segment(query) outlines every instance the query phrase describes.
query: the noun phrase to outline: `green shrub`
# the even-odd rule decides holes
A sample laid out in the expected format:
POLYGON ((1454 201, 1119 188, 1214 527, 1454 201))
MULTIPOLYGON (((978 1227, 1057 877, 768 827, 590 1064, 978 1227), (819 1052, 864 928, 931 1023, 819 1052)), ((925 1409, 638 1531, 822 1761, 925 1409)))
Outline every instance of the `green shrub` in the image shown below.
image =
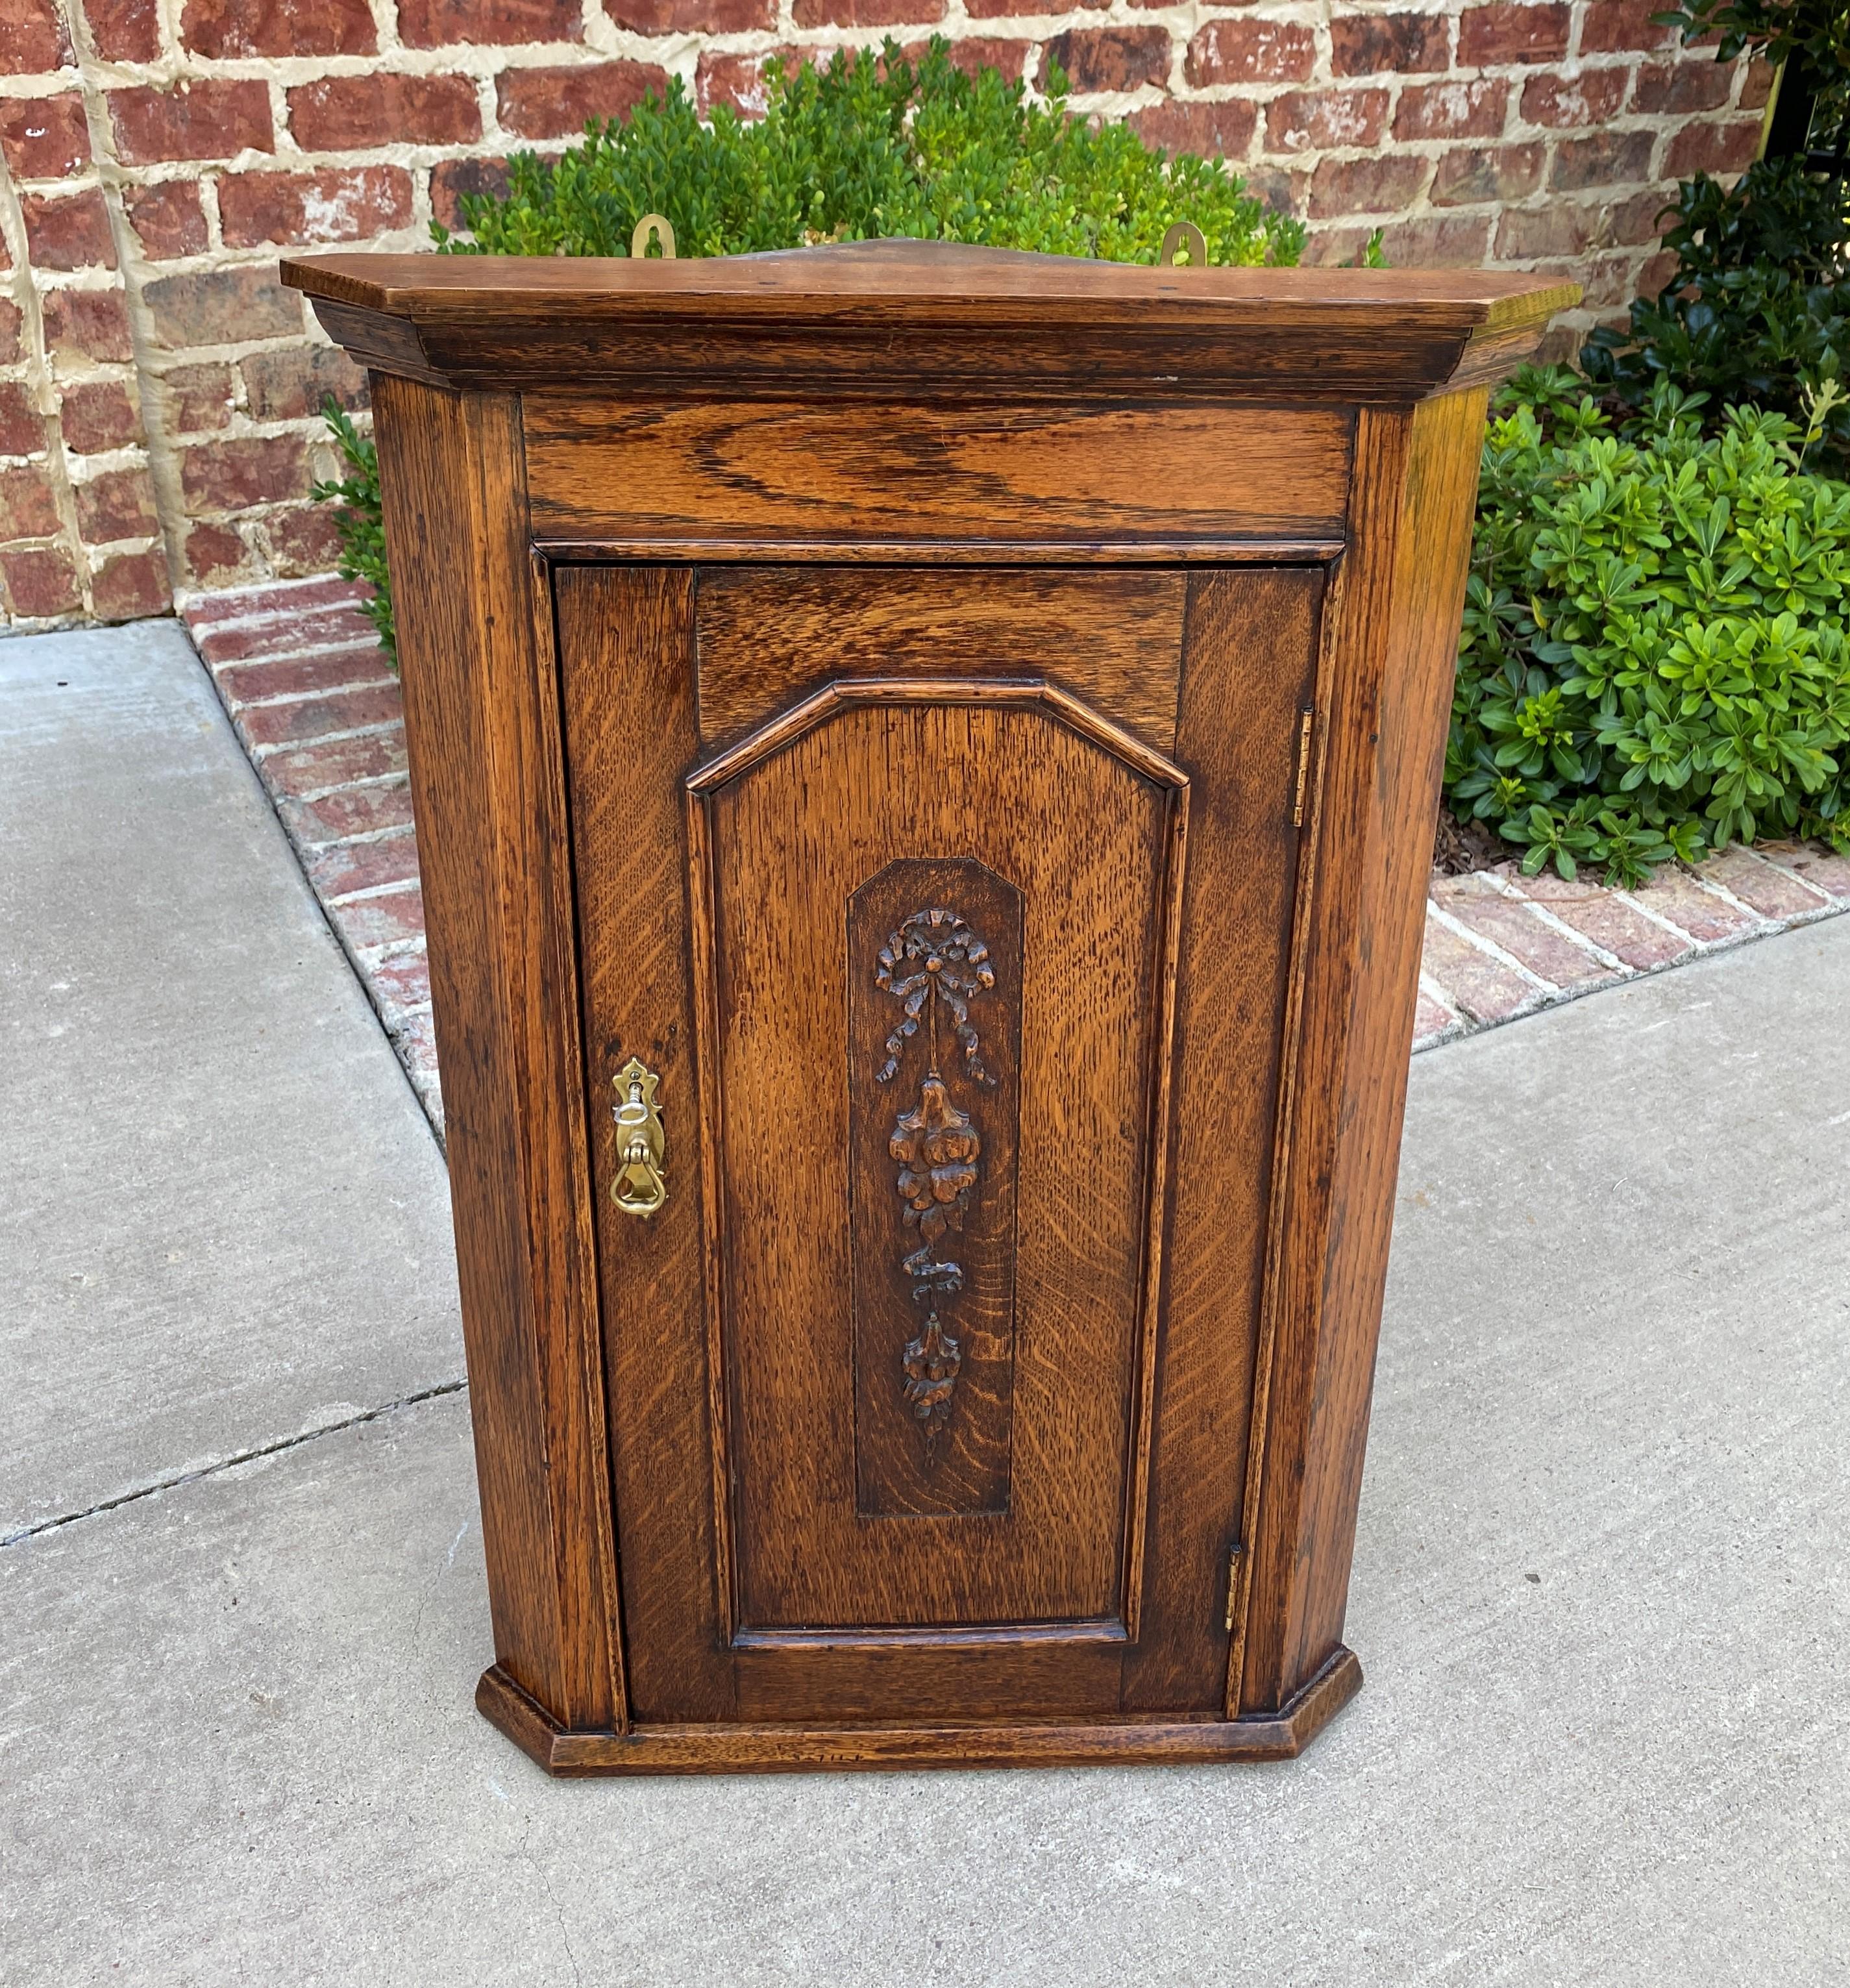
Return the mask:
POLYGON ((663 100, 647 96, 626 121, 592 122, 585 142, 551 163, 527 154, 512 159, 506 197, 465 196, 461 207, 472 245, 434 230, 441 245, 456 252, 627 256, 635 224, 650 211, 668 218, 683 255, 734 254, 900 235, 1153 264, 1172 221, 1193 221, 1214 264, 1295 263, 1305 242, 1303 226, 1248 194, 1222 162, 1149 150, 1126 125, 1095 125, 1067 113, 1058 74, 1049 101, 1037 105, 993 68, 967 76, 938 38, 915 65, 889 39, 881 51, 838 52, 825 69, 767 67, 770 103, 764 119, 748 123, 721 105, 705 126, 677 79, 663 100))
POLYGON ((1775 413, 1730 409, 1714 436, 1703 436, 1700 401, 1661 380, 1624 435, 1568 368, 1524 369, 1500 397, 1487 438, 1445 780, 1450 806, 1524 848, 1525 874, 1551 863, 1565 877, 1587 863, 1615 882, 1637 881, 1653 863, 1768 833, 1823 837, 1850 849, 1850 646, 1845 619, 1850 580, 1850 488, 1803 468, 1821 438, 1775 413))
POLYGON ((1753 165, 1730 190, 1706 174, 1683 183, 1663 244, 1679 257, 1674 273, 1657 297, 1635 300, 1625 330, 1598 329, 1580 354, 1582 369, 1615 410, 1636 414, 1647 404, 1659 380, 1668 380, 1688 395, 1703 395, 1712 424, 1730 407, 1750 404, 1819 429, 1818 465, 1839 475, 1850 470, 1850 401, 1839 375, 1850 350, 1850 281, 1845 281, 1845 192, 1843 183, 1808 174, 1799 161, 1778 159, 1753 165))
POLYGON ((359 433, 352 420, 329 396, 324 400, 322 415, 344 460, 349 475, 339 480, 316 484, 312 494, 316 499, 337 503, 335 520, 342 547, 337 567, 343 578, 369 583, 373 590, 362 607, 375 627, 394 669, 397 666, 395 634, 387 567, 376 451, 373 441, 359 433))

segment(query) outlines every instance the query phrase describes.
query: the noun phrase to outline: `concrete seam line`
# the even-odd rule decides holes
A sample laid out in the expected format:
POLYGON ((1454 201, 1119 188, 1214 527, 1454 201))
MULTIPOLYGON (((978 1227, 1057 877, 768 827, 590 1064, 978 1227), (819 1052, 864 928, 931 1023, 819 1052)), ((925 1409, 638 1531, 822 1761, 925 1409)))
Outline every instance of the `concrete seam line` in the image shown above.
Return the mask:
POLYGON ((35 1522, 0 1537, 0 1550, 166 1491, 183 1486, 233 1469, 375 1421, 391 1412, 464 1391, 467 1378, 457 1378, 410 1393, 369 1410, 159 1479, 78 1511, 35 1522))

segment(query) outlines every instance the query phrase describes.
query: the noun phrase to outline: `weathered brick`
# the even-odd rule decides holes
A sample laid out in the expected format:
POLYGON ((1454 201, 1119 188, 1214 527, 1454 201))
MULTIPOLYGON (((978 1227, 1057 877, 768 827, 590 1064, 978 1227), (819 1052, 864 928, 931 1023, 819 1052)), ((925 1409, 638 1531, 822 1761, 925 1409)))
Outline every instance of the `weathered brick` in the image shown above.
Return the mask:
POLYGON ((433 216, 440 225, 453 230, 465 226, 460 202, 465 194, 501 198, 505 195, 508 183, 507 163, 505 158, 471 158, 441 161, 432 168, 430 191, 433 216))
POLYGON ((249 570, 249 550, 237 532, 227 525, 205 524, 192 526, 186 533, 181 560, 186 578, 199 584, 226 583, 230 578, 249 570))
POLYGON ((1695 940, 1709 943, 1746 931, 1756 922, 1752 915, 1738 910, 1720 897, 1702 888, 1693 876, 1667 864, 1660 867, 1647 882, 1628 891, 1628 896, 1695 940))
POLYGON ((407 830, 370 841, 333 845, 312 855, 306 866, 312 884, 323 900, 333 904, 350 893, 419 880, 419 861, 414 832, 407 830))
POLYGON ((19 456, 34 455, 46 449, 48 444, 46 418, 38 411, 29 389, 23 381, 0 382, 0 455, 19 456))
MULTIPOLYGON (((1049 15, 1062 12, 1055 0, 966 0, 966 11, 972 19, 989 19, 1033 15, 1049 15)), ((1103 4, 1103 0, 1081 0, 1081 5, 1095 6, 1103 4)))
POLYGON ((15 180, 59 180, 86 167, 89 162, 89 140, 81 96, 75 90, 51 96, 0 100, 0 154, 15 180))
POLYGON ((1407 207, 1418 193, 1427 171, 1427 162, 1421 158, 1388 154, 1351 160, 1325 158, 1315 170, 1311 186, 1310 214, 1316 218, 1367 214, 1396 214, 1407 207))
POLYGON ((1423 948, 1423 969, 1442 990, 1453 1008, 1473 1020, 1487 1023, 1504 1019, 1538 998, 1540 991, 1513 969, 1438 921, 1429 908, 1423 948))
POLYGON ((1680 181, 1700 171, 1720 175, 1738 172, 1752 162, 1757 145, 1759 127, 1757 120, 1740 120, 1727 123, 1695 123, 1685 126, 1671 142, 1664 164, 1663 177, 1680 181))
POLYGON ((1837 903, 1850 902, 1850 860, 1815 845, 1781 843, 1758 845, 1762 857, 1791 871, 1837 903))
POLYGON ((1629 72, 1622 67, 1585 69, 1573 76, 1548 72, 1531 78, 1524 85, 1520 110, 1525 121, 1551 128, 1568 128, 1602 123, 1617 113, 1626 88, 1629 72))
POLYGON ((941 19, 945 11, 945 0, 795 0, 792 19, 799 29, 834 25, 866 28, 933 22, 941 19))
POLYGON ((1612 892, 1583 875, 1570 882, 1548 871, 1531 878, 1514 877, 1511 884, 1524 898, 1545 905, 1551 914, 1632 968, 1641 970, 1661 965, 1683 955, 1690 949, 1687 943, 1646 918, 1612 892))
POLYGON ((123 202, 127 217, 146 255, 153 261, 203 253, 208 245, 208 230, 197 184, 185 179, 172 179, 144 186, 123 188, 123 202))
POLYGON ((353 899, 334 908, 334 915, 345 941, 359 953, 423 938, 426 928, 420 890, 414 883, 407 888, 363 898, 353 899))
POLYGON ((0 575, 3 575, 13 613, 23 617, 51 617, 73 611, 81 605, 81 591, 70 553, 66 546, 61 546, 32 550, 0 552, 0 575))
POLYGON ((342 668, 351 667, 376 640, 370 625, 356 604, 345 604, 334 606, 306 606, 292 611, 235 618, 222 627, 204 623, 196 630, 195 638, 203 658, 214 670, 262 659, 299 658, 304 652, 339 644, 349 645, 339 651, 342 668))
POLYGON ((408 784, 402 780, 387 780, 375 785, 337 791, 312 803, 282 802, 279 810, 291 833, 301 842, 314 847, 411 826, 413 817, 408 784))
POLYGON ((92 576, 91 592, 96 613, 106 620, 127 620, 163 613, 170 603, 170 590, 164 556, 157 546, 143 551, 110 555, 101 562, 92 576))
POLYGON ((1335 14, 1330 22, 1332 69, 1338 76, 1392 72, 1416 73, 1442 72, 1448 66, 1450 25, 1443 14, 1409 12, 1384 15, 1335 14))
POLYGON ((1382 250, 1391 266, 1419 268, 1479 268, 1488 255, 1492 223, 1491 216, 1444 214, 1421 215, 1388 224, 1382 228, 1382 250))
POLYGON ((1768 919, 1785 919, 1818 910, 1827 898, 1808 883, 1737 846, 1706 857, 1696 872, 1703 881, 1718 885, 1768 919))
POLYGON ((1258 117, 1256 106, 1247 100, 1237 99, 1218 101, 1182 101, 1170 99, 1133 113, 1131 121, 1145 143, 1171 152, 1238 159, 1244 157, 1251 145, 1258 117))
POLYGON ((222 234, 228 247, 245 247, 263 244, 358 240, 410 225, 413 191, 409 173, 399 166, 380 164, 306 173, 255 172, 228 174, 220 179, 218 192, 222 234))
POLYGON ((390 1008, 402 1011, 428 1007, 430 998, 427 958, 423 952, 407 952, 383 962, 374 970, 372 978, 377 994, 390 1008))
POLYGON ((487 48, 519 43, 577 41, 582 38, 582 17, 577 0, 399 0, 398 19, 400 38, 408 47, 427 48, 466 42, 487 48))
POLYGON ((57 498, 49 467, 42 465, 0 469, 0 536, 10 541, 56 536, 61 529, 57 498))
POLYGON ((110 90, 107 99, 119 157, 127 164, 226 158, 248 149, 267 151, 273 148, 273 136, 268 90, 258 79, 184 79, 169 90, 141 86, 110 90))
POLYGON ((47 291, 41 299, 46 345, 55 357, 75 362, 123 363, 132 359, 133 350, 125 299, 120 289, 62 289, 47 291))
POLYGON ((603 119, 627 114, 650 90, 660 95, 666 89, 666 73, 656 65, 615 60, 592 65, 504 70, 496 79, 499 121, 508 131, 529 139, 578 135, 591 117, 603 119))
POLYGON ((768 103, 764 67, 772 53, 781 53, 788 63, 798 52, 787 48, 761 53, 735 53, 703 50, 697 60, 694 90, 696 103, 704 116, 716 104, 727 104, 746 117, 762 117, 768 103))
POLYGON ((1541 183, 1546 149, 1539 141, 1510 146, 1461 147, 1446 153, 1438 162, 1430 197, 1435 207, 1519 200, 1534 192, 1541 183))
POLYGON ((300 696, 388 681, 390 671, 384 651, 374 640, 346 648, 309 654, 292 654, 214 666, 214 678, 228 704, 240 706, 278 696, 300 696))
POLYGON ((83 12, 98 56, 107 62, 151 62, 159 56, 160 45, 158 0, 83 0, 83 12))
POLYGON ((181 24, 182 43, 193 53, 214 58, 253 58, 371 54, 377 48, 373 20, 365 0, 264 0, 264 5, 252 5, 250 0, 186 0, 181 24))
POLYGON ((1509 92, 1508 83, 1497 78, 1457 78, 1429 84, 1408 86, 1401 92, 1393 127, 1395 137, 1401 140, 1495 136, 1504 128, 1509 92))
POLYGON ((174 367, 158 377, 164 413, 164 424, 169 434, 179 435, 219 429, 228 424, 233 407, 233 376, 231 367, 221 362, 214 361, 174 367))
POLYGON ((1130 91, 1149 85, 1160 86, 1167 80, 1173 45, 1166 28, 1151 26, 1072 29, 1052 37, 1046 46, 1041 73, 1044 83, 1054 66, 1064 72, 1075 94, 1130 91))
POLYGON ((107 471, 74 484, 73 492, 79 532, 86 544, 97 545, 151 536, 159 529, 151 476, 145 468, 107 471))
POLYGON ((181 483, 185 509, 189 516, 235 511, 252 505, 308 495, 312 479, 304 441, 298 435, 238 438, 195 445, 181 452, 181 483))
MULTIPOLYGON (((971 75, 984 67, 995 68, 1009 82, 1020 80, 1025 73, 1027 61, 1032 45, 1025 39, 983 36, 961 37, 949 44, 948 56, 952 65, 971 75)), ((916 62, 924 54, 927 44, 917 42, 906 44, 904 52, 907 58, 916 62)))
POLYGON ((1496 238, 1496 254, 1501 259, 1521 260, 1579 255, 1591 248, 1609 245, 1612 239, 1609 210, 1600 203, 1572 204, 1557 200, 1541 208, 1507 211, 1501 218, 1496 238))
POLYGON ((35 269, 67 271, 88 267, 115 268, 116 259, 108 213, 101 188, 92 185, 66 194, 25 194, 20 198, 29 260, 35 269))
MULTIPOLYGON (((364 688, 346 689, 313 697, 248 707, 238 712, 238 723, 249 743, 258 749, 302 744, 338 734, 391 723, 402 716, 402 700, 396 681, 364 688)), ((320 780, 316 785, 324 787, 336 783, 320 780)))
POLYGON ((1266 145, 1270 150, 1288 152, 1376 145, 1379 140, 1386 122, 1390 97, 1384 89, 1288 91, 1272 100, 1266 108, 1266 145))
POLYGON ((1550 184, 1561 191, 1582 191, 1598 187, 1616 187, 1649 178, 1654 136, 1649 131, 1619 131, 1607 130, 1561 142, 1556 150, 1550 184))
POLYGON ((262 529, 272 569, 278 573, 291 576, 305 576, 325 572, 335 563, 339 551, 339 536, 332 509, 322 504, 305 504, 271 513, 262 521, 262 529))
POLYGON ((1422 989, 1416 1002, 1413 1034, 1415 1049, 1429 1046, 1450 1029, 1457 1026, 1456 1016, 1422 989))
POLYGON ((1639 246, 1658 240, 1671 211, 1673 189, 1652 189, 1625 199, 1612 207, 1601 245, 1639 246))
POLYGON ((481 136, 480 111, 474 79, 461 75, 411 76, 392 73, 361 76, 327 76, 290 90, 287 95, 289 126, 296 144, 306 151, 339 150, 401 142, 440 145, 472 142, 481 136))
POLYGON ((604 11, 618 29, 646 35, 690 32, 716 35, 775 29, 777 18, 776 0, 603 0, 604 11))
POLYGON ((282 287, 272 263, 257 265, 184 272, 158 279, 147 285, 143 294, 159 342, 168 350, 300 335, 304 327, 300 296, 282 287))
POLYGON ((1635 111, 1651 115, 1685 115, 1719 108, 1727 102, 1732 83, 1733 68, 1713 61, 1684 60, 1642 64, 1636 75, 1632 107, 1635 111))
POLYGON ((1572 18, 1570 8, 1556 0, 1540 0, 1540 4, 1524 4, 1523 0, 1492 0, 1492 4, 1466 8, 1460 19, 1458 62, 1466 66, 1549 62, 1566 56, 1572 18))
POLYGON ((1242 169, 1247 191, 1278 213, 1295 217, 1304 214, 1308 201, 1311 174, 1308 167, 1286 166, 1262 161, 1242 169))
POLYGON ((1757 57, 1749 59, 1739 101, 1740 108, 1747 110, 1763 110, 1770 94, 1774 69, 1763 59, 1757 57))
MULTIPOLYGON (((299 801, 311 801, 319 795, 374 779, 404 773, 407 764, 403 729, 401 724, 349 738, 329 739, 272 752, 260 760, 260 769, 272 793, 299 801)), ((292 709, 289 705, 262 705, 238 715, 238 727, 248 737, 252 721, 292 709)))
POLYGON ((21 334, 23 323, 22 315, 18 306, 8 299, 0 297, 0 365, 17 363, 22 356, 21 334))
POLYGON ((320 414, 327 397, 351 412, 367 405, 366 376, 339 347, 317 346, 287 348, 254 354, 239 362, 246 403, 252 419, 265 421, 298 419, 320 414))
POLYGON ((1236 17, 1211 22, 1197 32, 1189 44, 1185 64, 1186 79, 1192 87, 1208 87, 1224 83, 1305 81, 1311 76, 1315 59, 1315 38, 1310 29, 1301 24, 1236 17))
POLYGON ((0 0, 0 72, 21 74, 44 74, 59 69, 73 60, 69 36, 55 0, 0 0))
POLYGON ((114 380, 89 380, 74 383, 64 388, 60 412, 62 436, 66 448, 79 455, 97 453, 126 445, 141 439, 141 424, 136 405, 126 383, 114 380))
POLYGON ((1656 0, 1590 0, 1582 19, 1579 45, 1581 53, 1648 52, 1670 47, 1676 40, 1676 29, 1653 22, 1652 15, 1666 11, 1656 0))

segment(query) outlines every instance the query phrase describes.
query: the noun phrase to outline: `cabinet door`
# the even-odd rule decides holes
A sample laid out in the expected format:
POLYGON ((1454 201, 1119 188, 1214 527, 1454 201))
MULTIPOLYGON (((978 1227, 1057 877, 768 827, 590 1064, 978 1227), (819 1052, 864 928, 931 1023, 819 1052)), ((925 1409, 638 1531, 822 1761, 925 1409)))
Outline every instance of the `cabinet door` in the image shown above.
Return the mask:
POLYGON ((562 569, 556 580, 593 1113, 602 1294, 629 1694, 639 1720, 977 1718, 1144 1710, 1220 1714, 1227 1648, 1227 1553, 1237 1536, 1258 1327, 1297 848, 1292 806, 1315 641, 1320 569, 1068 570, 562 569), (661 1119, 661 1205, 622 1168, 646 1083, 661 1119))

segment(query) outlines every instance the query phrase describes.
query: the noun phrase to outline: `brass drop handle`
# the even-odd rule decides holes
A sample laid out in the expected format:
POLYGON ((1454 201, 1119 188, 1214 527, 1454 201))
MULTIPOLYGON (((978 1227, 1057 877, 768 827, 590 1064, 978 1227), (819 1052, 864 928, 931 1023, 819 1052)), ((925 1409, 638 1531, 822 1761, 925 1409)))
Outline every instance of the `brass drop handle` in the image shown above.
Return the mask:
POLYGON ((612 1080, 617 1094, 612 1111, 616 1126, 616 1172, 611 1184, 611 1198, 618 1209, 630 1215, 646 1217, 658 1211, 666 1201, 663 1126, 656 1097, 660 1079, 633 1056, 612 1080))

